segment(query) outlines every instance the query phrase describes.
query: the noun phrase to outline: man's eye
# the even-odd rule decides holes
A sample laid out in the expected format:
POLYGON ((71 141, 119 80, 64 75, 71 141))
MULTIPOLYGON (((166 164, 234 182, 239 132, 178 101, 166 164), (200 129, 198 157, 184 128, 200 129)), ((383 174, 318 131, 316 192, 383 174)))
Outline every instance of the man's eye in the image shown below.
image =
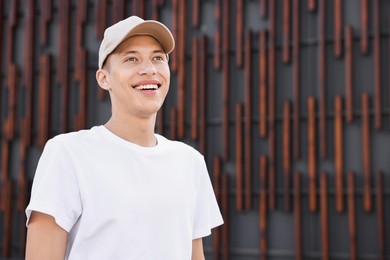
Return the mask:
POLYGON ((126 63, 128 61, 132 62, 130 61, 136 61, 138 60, 134 57, 129 57, 125 59, 126 63))
POLYGON ((154 60, 159 61, 164 61, 165 60, 163 56, 156 56, 152 59, 154 60))

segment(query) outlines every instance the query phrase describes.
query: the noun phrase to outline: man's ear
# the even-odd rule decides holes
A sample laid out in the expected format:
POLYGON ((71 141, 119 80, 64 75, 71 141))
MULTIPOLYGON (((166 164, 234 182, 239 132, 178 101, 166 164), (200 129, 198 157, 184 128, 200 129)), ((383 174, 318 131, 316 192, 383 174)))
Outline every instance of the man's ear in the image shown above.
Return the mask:
POLYGON ((98 69, 96 73, 96 79, 100 87, 106 90, 110 90, 110 86, 108 78, 108 71, 104 69, 98 69))

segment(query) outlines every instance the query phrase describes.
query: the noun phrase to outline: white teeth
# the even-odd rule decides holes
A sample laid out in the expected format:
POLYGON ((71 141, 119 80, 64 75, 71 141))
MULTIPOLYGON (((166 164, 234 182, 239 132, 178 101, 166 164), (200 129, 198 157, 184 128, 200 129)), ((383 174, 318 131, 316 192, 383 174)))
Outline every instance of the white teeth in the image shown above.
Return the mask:
POLYGON ((158 89, 158 85, 156 84, 148 84, 146 85, 140 85, 135 87, 135 89, 140 90, 156 90, 158 89))

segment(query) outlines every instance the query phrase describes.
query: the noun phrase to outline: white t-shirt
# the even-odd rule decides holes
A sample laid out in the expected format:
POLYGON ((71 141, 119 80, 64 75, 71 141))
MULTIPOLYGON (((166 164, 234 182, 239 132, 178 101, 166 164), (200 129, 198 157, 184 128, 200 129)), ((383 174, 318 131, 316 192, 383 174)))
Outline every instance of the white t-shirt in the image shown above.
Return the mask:
POLYGON ((191 147, 181 142, 168 140, 160 135, 156 135, 158 143, 155 147, 142 147, 124 140, 113 134, 103 126, 98 126, 88 130, 59 135, 48 141, 40 158, 34 179, 30 203, 26 208, 27 224, 32 210, 39 211, 53 216, 60 227, 69 232, 66 259, 78 259, 82 260, 95 259, 178 260, 191 259, 192 240, 209 235, 212 228, 221 225, 223 221, 214 194, 203 156, 191 147))

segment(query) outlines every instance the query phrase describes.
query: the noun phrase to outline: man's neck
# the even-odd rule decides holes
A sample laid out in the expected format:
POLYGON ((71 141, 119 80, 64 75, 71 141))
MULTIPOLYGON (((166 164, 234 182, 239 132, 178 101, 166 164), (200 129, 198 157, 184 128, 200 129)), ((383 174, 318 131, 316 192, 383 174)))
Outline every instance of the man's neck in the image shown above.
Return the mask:
POLYGON ((136 144, 145 147, 152 147, 158 143, 154 134, 155 122, 155 118, 147 119, 138 119, 140 118, 124 120, 119 120, 113 117, 111 117, 109 121, 104 125, 107 129, 119 137, 125 140, 136 144))

